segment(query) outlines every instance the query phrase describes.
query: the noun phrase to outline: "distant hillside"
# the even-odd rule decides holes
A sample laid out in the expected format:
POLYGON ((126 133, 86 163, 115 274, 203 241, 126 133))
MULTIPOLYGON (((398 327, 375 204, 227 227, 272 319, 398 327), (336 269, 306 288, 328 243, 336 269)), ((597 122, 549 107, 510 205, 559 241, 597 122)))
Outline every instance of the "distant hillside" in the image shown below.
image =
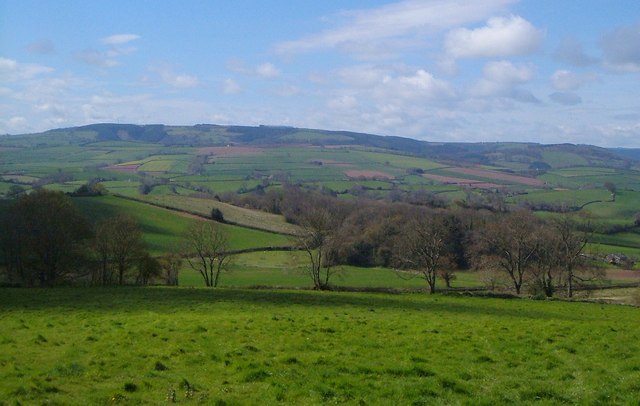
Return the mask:
MULTIPOLYGON (((359 146, 390 151, 459 164, 480 164, 514 168, 518 171, 583 166, 595 166, 622 169, 629 168, 640 159, 640 149, 608 149, 587 145, 560 144, 554 145, 545 145, 534 143, 450 143, 430 142, 395 136, 383 136, 363 133, 274 126, 227 126, 203 124, 191 126, 141 125, 106 123, 52 130, 27 136, 31 146, 37 137, 38 145, 52 146, 58 142, 65 145, 77 143, 81 144, 108 141, 123 141, 159 144, 163 146, 243 146, 295 145, 302 144, 332 146, 359 146)), ((22 136, 9 136, 14 141, 22 136)))
POLYGON ((637 161, 640 161, 640 148, 611 148, 609 150, 618 155, 625 158, 630 158, 637 161))

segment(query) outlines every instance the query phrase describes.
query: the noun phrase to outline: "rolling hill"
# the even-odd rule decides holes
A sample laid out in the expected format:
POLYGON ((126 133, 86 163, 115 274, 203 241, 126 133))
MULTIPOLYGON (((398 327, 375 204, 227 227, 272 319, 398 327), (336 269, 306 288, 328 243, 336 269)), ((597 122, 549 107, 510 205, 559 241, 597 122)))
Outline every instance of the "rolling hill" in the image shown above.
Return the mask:
POLYGON ((287 234, 296 231, 280 216, 245 208, 240 197, 277 191, 287 184, 301 185, 346 199, 368 198, 431 204, 496 205, 526 206, 539 211, 574 210, 590 215, 602 233, 626 232, 635 237, 618 248, 613 242, 616 238, 605 237, 598 240, 611 245, 610 250, 640 251, 640 235, 634 225, 634 216, 640 209, 640 163, 637 150, 607 149, 588 145, 519 143, 441 143, 352 132, 269 126, 226 126, 205 124, 191 126, 96 124, 78 127, 57 129, 35 134, 0 136, 0 197, 11 197, 23 190, 41 186, 71 193, 87 182, 100 182, 110 193, 205 216, 216 206, 231 223, 287 234), (613 199, 605 184, 616 188, 618 199, 613 199))

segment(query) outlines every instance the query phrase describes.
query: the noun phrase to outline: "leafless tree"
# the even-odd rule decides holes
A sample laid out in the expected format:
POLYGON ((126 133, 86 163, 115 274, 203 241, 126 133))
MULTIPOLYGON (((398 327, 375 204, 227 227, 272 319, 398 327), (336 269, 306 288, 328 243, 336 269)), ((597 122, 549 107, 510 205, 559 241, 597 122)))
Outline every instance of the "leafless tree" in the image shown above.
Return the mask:
POLYGON ((184 235, 184 241, 183 256, 191 267, 201 275, 207 287, 217 287, 219 281, 220 273, 227 268, 230 259, 229 250, 229 239, 226 230, 218 223, 210 221, 198 221, 191 224, 184 235))
POLYGON ((429 287, 430 293, 436 292, 436 281, 440 267, 446 255, 446 244, 447 228, 444 219, 436 214, 421 212, 414 217, 413 220, 407 223, 406 233, 401 237, 398 242, 396 252, 396 261, 399 267, 417 272, 425 279, 429 287))
POLYGON ((552 228, 546 226, 541 229, 538 240, 538 249, 535 255, 534 265, 532 268, 533 276, 535 280, 536 288, 541 289, 545 296, 552 297, 557 287, 562 282, 562 272, 559 255, 559 239, 552 228))
POLYGON ((111 265, 116 272, 119 285, 124 285, 127 271, 131 268, 143 257, 146 252, 145 244, 142 238, 142 232, 138 224, 134 218, 126 214, 118 214, 113 217, 105 220, 97 225, 94 247, 101 263, 101 284, 108 284, 112 282, 112 270, 111 265))
POLYGON ((517 294, 519 295, 527 273, 531 271, 539 245, 538 235, 539 227, 539 221, 529 211, 522 210, 497 217, 492 221, 487 223, 480 231, 478 236, 479 252, 493 262, 510 277, 517 294))
POLYGON ((567 296, 572 298, 575 279, 582 279, 576 273, 577 268, 584 264, 584 258, 582 254, 589 240, 589 234, 584 232, 579 232, 574 221, 567 215, 551 220, 551 226, 555 235, 556 241, 556 252, 558 265, 561 269, 564 275, 567 285, 567 296))
POLYGON ((159 259, 161 268, 164 272, 164 277, 167 285, 174 286, 178 286, 178 279, 180 267, 182 266, 182 258, 178 254, 174 252, 170 252, 159 259))
POLYGON ((335 273, 337 261, 336 255, 337 249, 339 228, 345 216, 339 204, 326 198, 318 198, 307 201, 301 205, 295 219, 301 229, 296 237, 299 247, 307 253, 309 260, 308 271, 313 283, 314 289, 324 289, 328 288, 331 276, 335 273))

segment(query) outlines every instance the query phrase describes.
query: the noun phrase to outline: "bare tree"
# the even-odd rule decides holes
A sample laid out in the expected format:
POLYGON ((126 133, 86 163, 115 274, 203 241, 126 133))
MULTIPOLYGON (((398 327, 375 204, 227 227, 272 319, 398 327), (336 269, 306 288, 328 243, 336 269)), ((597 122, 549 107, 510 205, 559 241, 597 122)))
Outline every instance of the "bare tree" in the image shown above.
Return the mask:
POLYGON ((478 238, 479 250, 481 254, 494 263, 510 277, 517 294, 520 294, 526 275, 532 268, 539 245, 538 236, 539 222, 529 211, 521 210, 506 215, 500 216, 485 225, 480 232, 478 238))
POLYGON ((221 225, 217 223, 209 221, 199 221, 191 224, 184 236, 184 241, 183 256, 187 261, 191 268, 198 272, 203 277, 206 287, 217 287, 219 281, 220 273, 227 268, 230 259, 229 250, 228 235, 221 225))
POLYGON ((541 289, 545 296, 552 297, 557 287, 561 282, 562 278, 562 270, 560 265, 559 250, 559 239, 552 228, 546 226, 541 229, 538 240, 538 249, 535 256, 535 265, 532 269, 535 278, 536 288, 541 289))
POLYGON ((317 198, 313 200, 306 201, 295 218, 300 227, 297 239, 299 247, 307 253, 310 262, 308 270, 313 283, 314 289, 326 289, 337 264, 336 249, 338 242, 338 230, 345 216, 339 205, 324 198, 317 198))
POLYGON ((324 289, 328 287, 332 266, 333 264, 328 255, 332 240, 335 236, 335 223, 332 219, 332 214, 328 209, 320 207, 315 207, 306 212, 301 215, 300 222, 301 230, 298 236, 298 241, 300 246, 307 254, 310 262, 309 271, 315 289, 324 289))
POLYGON ((174 252, 170 252, 172 253, 167 254, 160 258, 160 265, 164 273, 164 277, 167 285, 174 286, 178 286, 178 279, 180 267, 182 266, 182 259, 179 255, 174 252))
POLYGON ((97 258, 99 265, 98 273, 93 275, 93 283, 104 286, 111 284, 113 281, 113 268, 111 262, 111 247, 110 226, 108 221, 102 221, 97 224, 96 229, 96 234, 93 243, 93 250, 97 258))
POLYGON ((436 292, 436 284, 439 268, 446 255, 446 238, 448 231, 444 219, 436 214, 429 214, 423 212, 414 217, 414 220, 407 224, 407 230, 398 242, 396 256, 399 267, 417 272, 425 279, 429 287, 430 293, 436 292))
POLYGON ((94 247, 101 263, 101 284, 108 284, 112 282, 112 273, 115 269, 118 279, 118 285, 124 285, 127 271, 136 264, 139 259, 144 256, 146 249, 139 226, 135 219, 129 215, 125 214, 118 214, 113 217, 105 220, 97 225, 94 247))
POLYGON ((584 232, 579 232, 574 221, 566 215, 555 219, 551 223, 557 241, 556 246, 556 251, 558 266, 562 269, 567 285, 567 297, 573 297, 573 284, 576 279, 581 279, 576 274, 576 269, 585 263, 582 254, 589 240, 589 234, 584 232))

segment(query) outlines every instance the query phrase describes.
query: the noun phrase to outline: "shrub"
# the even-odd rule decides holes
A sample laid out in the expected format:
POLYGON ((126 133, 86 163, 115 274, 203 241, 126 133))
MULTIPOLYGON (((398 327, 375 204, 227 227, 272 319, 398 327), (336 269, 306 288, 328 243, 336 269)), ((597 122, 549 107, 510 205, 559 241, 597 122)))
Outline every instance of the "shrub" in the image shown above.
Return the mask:
POLYGON ((216 208, 213 208, 211 212, 211 219, 218 222, 224 222, 224 217, 223 213, 220 209, 216 208))

